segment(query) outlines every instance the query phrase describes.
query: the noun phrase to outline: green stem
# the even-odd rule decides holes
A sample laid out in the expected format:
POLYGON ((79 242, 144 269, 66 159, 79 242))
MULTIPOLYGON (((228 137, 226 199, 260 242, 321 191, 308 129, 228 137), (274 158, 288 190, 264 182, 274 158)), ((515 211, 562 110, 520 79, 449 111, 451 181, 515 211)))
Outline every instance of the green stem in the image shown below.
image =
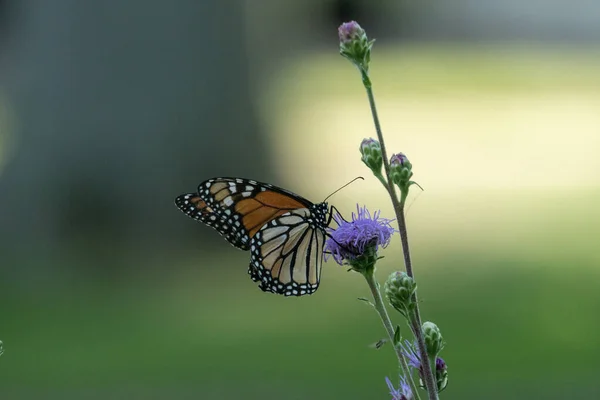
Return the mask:
MULTIPOLYGON (((364 85, 367 93, 374 123, 382 153, 383 163, 387 181, 386 189, 390 196, 394 209, 399 228, 403 250, 406 273, 414 279, 414 276, 410 254, 404 209, 404 201, 399 201, 397 194, 390 175, 390 166, 382 131, 378 115, 371 83, 365 71, 361 71, 363 76, 363 83, 369 82, 364 85)), ((438 400, 437 387, 430 365, 421 328, 421 321, 416 292, 413 299, 415 306, 415 321, 418 325, 413 324, 412 329, 417 341, 419 354, 422 365, 425 384, 430 400, 438 400)), ((403 195, 403 200, 405 199, 405 195, 403 195)))
POLYGON ((378 313, 385 328, 396 353, 403 374, 407 380, 416 399, 420 399, 418 392, 408 365, 404 355, 399 347, 394 342, 394 335, 395 331, 392 323, 382 298, 378 283, 376 281, 374 275, 374 268, 371 268, 362 273, 366 280, 371 291, 374 301, 374 307, 378 313))

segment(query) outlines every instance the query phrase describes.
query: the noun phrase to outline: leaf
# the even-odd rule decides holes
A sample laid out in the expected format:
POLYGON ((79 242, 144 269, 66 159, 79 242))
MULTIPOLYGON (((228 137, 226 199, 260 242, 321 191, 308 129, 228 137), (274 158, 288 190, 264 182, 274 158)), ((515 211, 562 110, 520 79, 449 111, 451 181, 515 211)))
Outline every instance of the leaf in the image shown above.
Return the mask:
POLYGON ((358 300, 362 301, 373 307, 375 307, 375 306, 369 299, 361 297, 359 297, 358 300))
POLYGON ((400 345, 401 341, 401 339, 400 328, 398 324, 394 332, 393 342, 396 347, 400 345))
POLYGON ((368 346, 377 350, 378 350, 386 344, 389 340, 384 338, 383 338, 368 346))

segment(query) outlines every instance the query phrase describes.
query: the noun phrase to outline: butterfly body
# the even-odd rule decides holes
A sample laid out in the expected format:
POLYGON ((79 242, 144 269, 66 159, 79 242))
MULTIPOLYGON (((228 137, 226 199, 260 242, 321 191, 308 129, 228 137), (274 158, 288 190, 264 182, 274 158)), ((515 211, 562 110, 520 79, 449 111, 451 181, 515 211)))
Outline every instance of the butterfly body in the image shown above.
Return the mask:
POLYGON ((317 290, 320 280, 325 232, 329 223, 327 203, 314 203, 289 191, 266 183, 240 178, 214 178, 199 184, 197 193, 184 194, 176 198, 175 203, 180 210, 189 216, 215 229, 232 245, 243 250, 251 250, 251 259, 248 271, 252 280, 259 282, 259 286, 263 291, 292 296, 300 296, 313 293, 317 290))

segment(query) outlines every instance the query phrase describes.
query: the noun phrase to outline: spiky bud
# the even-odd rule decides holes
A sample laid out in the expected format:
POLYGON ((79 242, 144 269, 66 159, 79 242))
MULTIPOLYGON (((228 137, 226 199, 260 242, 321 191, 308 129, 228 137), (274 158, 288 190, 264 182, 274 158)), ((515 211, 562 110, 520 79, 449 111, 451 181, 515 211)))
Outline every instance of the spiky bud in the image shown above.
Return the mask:
POLYGON ((339 26, 338 31, 340 46, 340 54, 349 60, 365 74, 368 72, 371 50, 374 40, 369 41, 365 31, 356 21, 350 21, 339 26))
POLYGON ((437 357, 436 362, 436 366, 435 370, 437 375, 435 376, 437 385, 438 392, 443 391, 446 387, 448 383, 448 370, 447 366, 445 362, 441 357, 437 357))
POLYGON ((408 187, 410 179, 413 175, 412 170, 412 165, 404 153, 398 153, 391 156, 390 161, 390 176, 393 183, 397 185, 402 189, 402 187, 408 187))
POLYGON ((435 323, 427 321, 422 324, 422 330, 424 337, 425 342, 428 355, 431 359, 435 359, 444 346, 443 338, 440 331, 438 327, 435 323))
POLYGON ((359 150, 360 150, 362 156, 361 160, 369 167, 376 176, 381 175, 381 171, 383 163, 381 146, 379 142, 372 138, 362 140, 359 150))
POLYGON ((410 318, 415 308, 415 304, 413 299, 417 286, 413 279, 404 272, 396 271, 391 274, 386 281, 384 286, 385 294, 390 304, 398 311, 407 318, 410 318))

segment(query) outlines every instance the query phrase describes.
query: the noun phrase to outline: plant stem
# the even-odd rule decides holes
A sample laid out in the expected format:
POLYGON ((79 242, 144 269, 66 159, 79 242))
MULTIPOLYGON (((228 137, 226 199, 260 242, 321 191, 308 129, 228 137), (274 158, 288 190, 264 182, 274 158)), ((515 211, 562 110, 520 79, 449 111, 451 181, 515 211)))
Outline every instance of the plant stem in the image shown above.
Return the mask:
MULTIPOLYGON (((390 167, 389 160, 378 115, 371 83, 367 73, 361 70, 363 77, 363 83, 367 92, 368 97, 374 123, 382 153, 383 163, 387 181, 386 189, 390 196, 394 209, 399 228, 403 250, 404 260, 407 275, 414 279, 409 247, 406 223, 404 212, 404 201, 399 201, 397 194, 390 175, 390 167)), ((414 313, 416 324, 411 322, 412 329, 417 341, 420 359, 423 367, 423 372, 425 384, 430 400, 438 400, 437 387, 430 365, 421 328, 421 321, 416 292, 413 299, 416 306, 414 313)))
POLYGON ((374 307, 378 313, 387 332, 390 340, 398 358, 403 374, 407 380, 416 399, 420 399, 418 392, 408 365, 405 358, 399 346, 394 343, 394 337, 395 331, 392 323, 382 298, 378 283, 376 281, 374 275, 374 268, 364 272, 363 275, 367 282, 373 296, 374 302, 374 307))

